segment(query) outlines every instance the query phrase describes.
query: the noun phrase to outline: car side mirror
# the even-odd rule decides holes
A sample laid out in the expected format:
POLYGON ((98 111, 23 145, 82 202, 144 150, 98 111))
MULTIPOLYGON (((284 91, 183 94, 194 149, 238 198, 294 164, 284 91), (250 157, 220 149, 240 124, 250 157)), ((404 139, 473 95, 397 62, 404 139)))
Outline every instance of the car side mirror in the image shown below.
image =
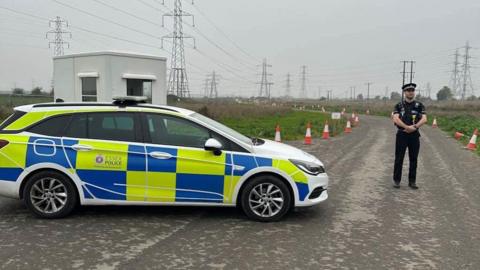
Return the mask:
POLYGON ((204 149, 208 151, 212 151, 214 155, 220 155, 222 152, 222 144, 217 140, 213 138, 210 138, 205 142, 204 149))

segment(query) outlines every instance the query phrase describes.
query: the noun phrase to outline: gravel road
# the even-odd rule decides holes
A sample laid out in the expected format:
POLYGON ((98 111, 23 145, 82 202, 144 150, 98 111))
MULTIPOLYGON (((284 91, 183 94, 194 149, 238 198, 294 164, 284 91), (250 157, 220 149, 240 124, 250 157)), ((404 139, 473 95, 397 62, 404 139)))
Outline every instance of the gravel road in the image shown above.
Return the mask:
MULTIPOLYGON (((463 150, 459 144, 439 130, 428 127, 423 128, 417 180, 420 189, 415 191, 408 189, 405 176, 400 190, 392 188, 393 157, 395 129, 387 118, 361 116, 360 126, 351 134, 346 134, 328 141, 314 140, 313 145, 307 147, 300 142, 288 142, 318 156, 325 164, 331 180, 329 201, 317 206, 292 212, 282 222, 265 224, 247 220, 241 212, 232 208, 157 207, 82 207, 71 217, 60 220, 43 220, 32 217, 20 201, 0 198, 0 267, 6 269, 151 269, 155 268, 238 269, 480 269, 480 158, 467 150, 463 150)), ((409 164, 406 159, 404 174, 409 164)))

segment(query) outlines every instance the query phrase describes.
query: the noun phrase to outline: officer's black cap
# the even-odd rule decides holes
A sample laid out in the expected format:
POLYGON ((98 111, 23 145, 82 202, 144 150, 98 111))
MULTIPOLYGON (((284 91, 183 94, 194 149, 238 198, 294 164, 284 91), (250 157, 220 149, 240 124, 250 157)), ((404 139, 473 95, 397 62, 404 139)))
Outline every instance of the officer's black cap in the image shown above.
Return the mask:
POLYGON ((414 83, 410 83, 403 85, 402 90, 405 91, 409 89, 414 89, 418 86, 414 83))

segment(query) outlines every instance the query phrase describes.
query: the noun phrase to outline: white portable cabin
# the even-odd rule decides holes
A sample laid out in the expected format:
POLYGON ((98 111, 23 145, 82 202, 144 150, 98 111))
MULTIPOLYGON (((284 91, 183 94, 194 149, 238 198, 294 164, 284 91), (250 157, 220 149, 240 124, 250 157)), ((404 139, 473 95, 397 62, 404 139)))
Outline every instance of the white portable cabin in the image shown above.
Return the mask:
POLYGON ((67 102, 97 101, 104 102, 111 102, 113 97, 118 96, 146 96, 150 103, 160 105, 166 105, 167 94, 166 87, 166 58, 157 56, 113 51, 82 53, 53 57, 54 67, 54 95, 55 99, 61 99, 67 102))

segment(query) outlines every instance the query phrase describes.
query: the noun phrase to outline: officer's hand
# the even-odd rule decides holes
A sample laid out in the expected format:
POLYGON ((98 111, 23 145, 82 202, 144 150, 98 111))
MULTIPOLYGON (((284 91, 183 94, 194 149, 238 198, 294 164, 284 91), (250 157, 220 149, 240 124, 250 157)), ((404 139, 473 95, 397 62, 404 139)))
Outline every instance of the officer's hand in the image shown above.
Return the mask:
POLYGON ((412 133, 416 131, 417 130, 412 124, 411 126, 406 126, 408 127, 404 130, 408 133, 412 133))

